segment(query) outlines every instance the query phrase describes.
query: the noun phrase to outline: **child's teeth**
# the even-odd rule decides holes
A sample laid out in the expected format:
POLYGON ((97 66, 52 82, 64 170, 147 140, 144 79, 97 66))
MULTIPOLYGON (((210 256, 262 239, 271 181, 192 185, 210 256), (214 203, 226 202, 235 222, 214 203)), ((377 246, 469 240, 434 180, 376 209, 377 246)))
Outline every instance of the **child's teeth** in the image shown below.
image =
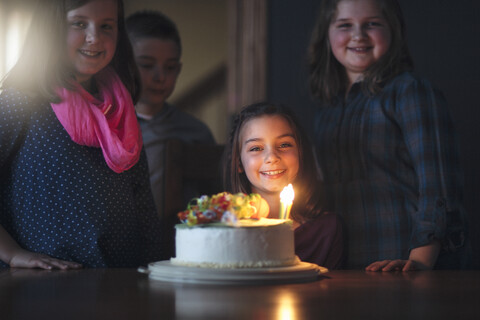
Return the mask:
POLYGON ((96 52, 82 51, 82 53, 89 56, 94 56, 98 54, 96 52))
POLYGON ((265 172, 265 174, 270 175, 281 174, 279 173, 283 172, 283 170, 279 170, 277 171, 273 171, 265 172))

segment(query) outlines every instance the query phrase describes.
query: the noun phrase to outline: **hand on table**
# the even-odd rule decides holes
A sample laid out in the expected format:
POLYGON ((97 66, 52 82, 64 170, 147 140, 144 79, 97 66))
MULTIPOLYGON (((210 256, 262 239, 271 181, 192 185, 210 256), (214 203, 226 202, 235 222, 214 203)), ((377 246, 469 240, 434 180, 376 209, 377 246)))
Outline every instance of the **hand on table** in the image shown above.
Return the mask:
POLYGON ((395 259, 397 260, 388 260, 378 261, 374 262, 365 268, 366 271, 398 271, 429 270, 433 268, 437 259, 440 249, 440 241, 434 238, 431 242, 423 246, 418 247, 411 250, 409 256, 408 260, 395 259))
POLYGON ((12 257, 9 263, 10 267, 15 268, 38 268, 50 270, 51 269, 59 269, 63 270, 72 269, 77 269, 82 268, 81 264, 69 261, 65 261, 54 258, 44 254, 29 252, 31 251, 22 250, 12 257))
POLYGON ((402 272, 418 270, 426 270, 430 268, 416 261, 412 260, 402 260, 398 259, 396 260, 388 260, 378 261, 374 262, 365 268, 366 271, 383 271, 387 272, 392 271, 402 271, 402 272))

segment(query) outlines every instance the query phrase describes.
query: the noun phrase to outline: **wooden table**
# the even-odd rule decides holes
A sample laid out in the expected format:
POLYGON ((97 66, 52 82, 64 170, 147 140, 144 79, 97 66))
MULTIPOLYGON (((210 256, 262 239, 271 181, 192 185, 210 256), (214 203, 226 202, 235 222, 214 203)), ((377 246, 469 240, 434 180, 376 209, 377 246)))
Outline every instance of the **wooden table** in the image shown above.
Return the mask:
POLYGON ((11 269, 0 270, 0 319, 180 319, 388 319, 480 319, 480 271, 430 271, 403 273, 375 273, 360 271, 331 271, 317 281, 311 283, 256 286, 220 286, 165 283, 153 280, 133 269, 87 269, 75 271, 54 271, 11 269))

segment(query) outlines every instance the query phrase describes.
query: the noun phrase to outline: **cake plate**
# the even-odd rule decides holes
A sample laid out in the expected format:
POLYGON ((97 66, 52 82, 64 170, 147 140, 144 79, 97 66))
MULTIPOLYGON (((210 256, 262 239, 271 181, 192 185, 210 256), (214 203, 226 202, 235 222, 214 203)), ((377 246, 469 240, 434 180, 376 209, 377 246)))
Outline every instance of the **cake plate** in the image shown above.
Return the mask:
POLYGON ((138 271, 149 274, 149 278, 166 282, 181 283, 204 284, 229 285, 235 284, 240 285, 274 284, 297 283, 311 282, 319 279, 329 269, 311 263, 301 262, 295 265, 286 267, 254 268, 238 268, 234 269, 220 268, 209 268, 195 267, 174 265, 168 260, 150 263, 147 268, 140 268, 138 271))

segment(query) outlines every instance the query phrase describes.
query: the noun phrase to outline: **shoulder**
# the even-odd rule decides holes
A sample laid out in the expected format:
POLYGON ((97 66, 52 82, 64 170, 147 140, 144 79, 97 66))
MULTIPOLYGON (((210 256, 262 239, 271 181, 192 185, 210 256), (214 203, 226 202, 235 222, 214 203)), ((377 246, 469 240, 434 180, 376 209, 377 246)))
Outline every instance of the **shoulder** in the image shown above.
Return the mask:
POLYGON ((400 74, 388 82, 378 97, 380 103, 384 106, 385 110, 390 110, 404 117, 407 110, 411 113, 417 113, 419 108, 427 110, 433 105, 439 105, 446 106, 446 99, 442 92, 428 80, 412 73, 408 72, 400 74))
POLYGON ((331 223, 338 224, 342 224, 343 222, 340 216, 334 212, 330 211, 325 211, 327 212, 323 212, 323 214, 319 215, 317 219, 326 221, 330 221, 331 223))
POLYGON ((4 90, 0 93, 0 115, 1 121, 10 120, 21 118, 29 118, 31 114, 35 109, 35 107, 38 103, 32 97, 25 93, 13 88, 9 88, 4 90))
POLYGON ((194 116, 188 113, 173 106, 168 106, 172 109, 171 112, 171 116, 170 120, 172 125, 178 126, 179 130, 187 131, 192 134, 196 136, 196 138, 203 140, 207 140, 205 142, 213 142, 213 136, 210 129, 205 123, 198 119, 194 116))
POLYGON ((315 242, 322 241, 322 239, 330 239, 331 241, 334 239, 342 239, 345 232, 344 229, 344 225, 343 221, 338 214, 331 212, 326 212, 312 219, 305 222, 295 229, 295 234, 296 240, 301 241, 301 240, 309 242, 309 246, 315 242))
POLYGON ((439 90, 427 79, 419 76, 411 72, 405 72, 398 75, 389 81, 385 86, 383 91, 387 93, 392 93, 394 92, 400 97, 407 95, 427 93, 428 92, 430 93, 441 94, 439 90))
POLYGON ((28 106, 32 104, 32 100, 30 96, 16 89, 12 88, 7 88, 0 92, 0 106, 3 110, 3 108, 23 108, 28 106))
POLYGON ((169 108, 171 108, 172 115, 175 119, 182 120, 183 123, 189 124, 189 125, 208 129, 208 128, 205 123, 204 123, 200 120, 194 116, 178 108, 173 106, 169 106, 169 108))
POLYGON ((144 142, 148 145, 164 140, 177 139, 189 143, 198 142, 196 143, 212 144, 216 143, 208 126, 193 116, 173 106, 166 104, 160 113, 156 114, 152 120, 146 121, 140 121, 144 142))
POLYGON ((325 227, 337 229, 342 228, 343 224, 341 217, 337 214, 333 212, 323 212, 323 213, 308 221, 308 225, 312 228, 321 228, 325 227))

